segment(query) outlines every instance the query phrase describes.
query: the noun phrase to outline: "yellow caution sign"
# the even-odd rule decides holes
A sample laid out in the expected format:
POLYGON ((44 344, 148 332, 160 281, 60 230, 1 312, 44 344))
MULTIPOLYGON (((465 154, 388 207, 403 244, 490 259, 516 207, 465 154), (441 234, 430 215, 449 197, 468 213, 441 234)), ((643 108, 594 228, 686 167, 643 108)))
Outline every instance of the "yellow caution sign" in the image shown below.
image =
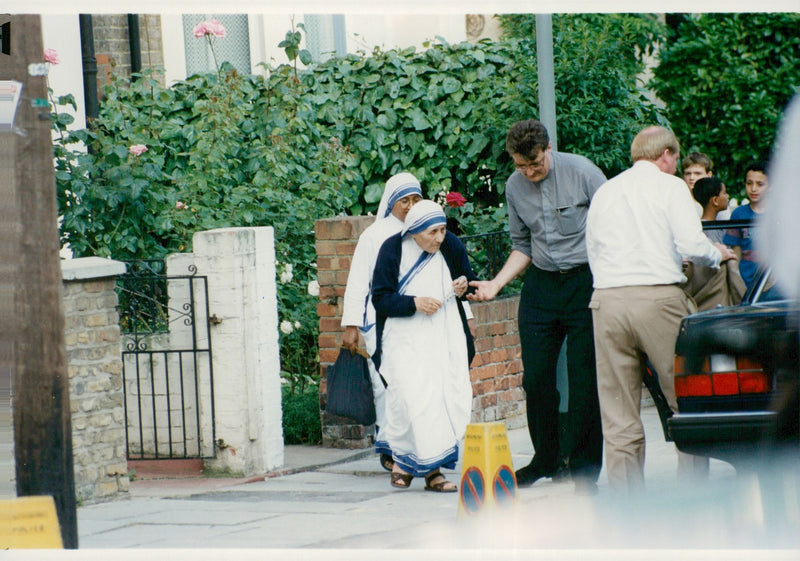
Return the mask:
POLYGON ((484 510, 490 510, 496 508, 508 508, 516 503, 516 480, 512 464, 511 454, 505 424, 501 422, 469 424, 466 429, 460 490, 459 515, 472 515, 484 510))
POLYGON ((51 496, 29 496, 6 500, 0 500, 0 550, 11 549, 58 549, 63 547, 54 501, 51 496))

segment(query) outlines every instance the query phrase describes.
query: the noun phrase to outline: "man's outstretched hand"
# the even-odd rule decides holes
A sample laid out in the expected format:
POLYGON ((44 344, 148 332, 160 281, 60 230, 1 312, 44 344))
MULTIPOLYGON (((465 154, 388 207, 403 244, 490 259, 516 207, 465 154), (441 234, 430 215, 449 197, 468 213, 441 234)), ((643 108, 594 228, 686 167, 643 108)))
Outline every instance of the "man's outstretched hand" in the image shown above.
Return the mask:
POLYGON ((467 299, 471 301, 485 301, 492 300, 498 293, 502 287, 493 281, 480 280, 476 281, 471 281, 469 284, 477 290, 467 295, 467 299))

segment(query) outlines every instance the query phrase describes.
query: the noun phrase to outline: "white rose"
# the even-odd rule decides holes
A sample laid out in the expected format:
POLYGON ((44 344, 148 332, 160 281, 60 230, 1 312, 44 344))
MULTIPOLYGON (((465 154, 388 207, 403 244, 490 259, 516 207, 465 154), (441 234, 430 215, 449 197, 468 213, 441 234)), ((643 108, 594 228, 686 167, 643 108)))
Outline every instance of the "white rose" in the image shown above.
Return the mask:
POLYGON ((319 296, 319 288, 320 290, 319 284, 317 280, 313 280, 309 282, 307 290, 308 294, 312 296, 319 296))
POLYGON ((293 332, 294 328, 291 322, 287 320, 285 320, 281 322, 279 327, 281 332, 287 335, 293 332))

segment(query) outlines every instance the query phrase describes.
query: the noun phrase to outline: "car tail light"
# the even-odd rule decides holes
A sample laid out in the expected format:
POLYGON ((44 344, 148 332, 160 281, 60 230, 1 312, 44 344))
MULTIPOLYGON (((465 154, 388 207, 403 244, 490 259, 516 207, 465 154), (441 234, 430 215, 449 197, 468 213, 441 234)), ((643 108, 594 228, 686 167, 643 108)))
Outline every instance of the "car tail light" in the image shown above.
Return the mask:
POLYGON ((727 355, 713 355, 705 358, 696 372, 687 372, 685 357, 675 356, 674 371, 675 376, 674 380, 676 397, 687 397, 717 396, 762 393, 771 392, 771 380, 759 362, 750 358, 727 355))

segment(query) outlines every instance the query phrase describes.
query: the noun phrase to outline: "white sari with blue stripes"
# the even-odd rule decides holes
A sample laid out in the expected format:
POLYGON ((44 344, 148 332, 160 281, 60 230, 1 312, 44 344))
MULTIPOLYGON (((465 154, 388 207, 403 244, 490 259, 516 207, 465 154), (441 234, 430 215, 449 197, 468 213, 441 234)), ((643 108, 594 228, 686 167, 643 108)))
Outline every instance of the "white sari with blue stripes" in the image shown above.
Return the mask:
POLYGON ((458 458, 459 445, 470 419, 472 394, 465 337, 452 286, 451 274, 441 253, 426 254, 410 236, 402 242, 399 292, 406 295, 432 297, 444 302, 441 309, 429 316, 417 311, 412 317, 387 317, 383 335, 381 373, 388 383, 386 398, 386 425, 384 435, 400 468, 416 476, 422 476, 440 467, 454 469, 458 458))

